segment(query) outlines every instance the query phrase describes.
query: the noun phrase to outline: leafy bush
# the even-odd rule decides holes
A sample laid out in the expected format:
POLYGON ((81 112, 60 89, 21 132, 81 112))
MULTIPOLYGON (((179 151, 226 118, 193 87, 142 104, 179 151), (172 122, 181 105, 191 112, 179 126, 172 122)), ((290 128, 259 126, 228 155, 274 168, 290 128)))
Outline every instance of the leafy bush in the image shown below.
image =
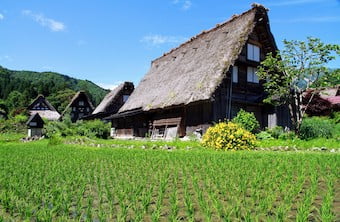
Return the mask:
POLYGON ((331 117, 332 121, 336 124, 340 124, 340 112, 333 112, 332 114, 331 112, 331 117))
POLYGON ((244 129, 239 125, 232 122, 221 122, 208 128, 202 139, 202 145, 205 147, 209 147, 214 148, 220 150, 249 150, 255 148, 256 139, 255 135, 244 129))
POLYGON ((28 118, 27 116, 23 115, 19 115, 6 119, 0 119, 0 133, 18 133, 22 134, 26 133, 27 128, 26 126, 26 122, 28 118))
POLYGON ((285 140, 291 140, 296 138, 296 136, 295 132, 291 131, 287 131, 289 132, 285 132, 280 135, 279 135, 278 139, 285 140))
POLYGON ((56 121, 51 121, 46 124, 44 128, 46 137, 51 138, 56 135, 63 136, 61 137, 71 136, 75 136, 75 135, 88 137, 91 138, 96 137, 105 139, 109 137, 110 133, 110 124, 105 123, 99 120, 85 121, 79 121, 75 123, 72 123, 68 117, 64 118, 62 122, 56 121))
POLYGON ((68 130, 66 129, 70 128, 63 122, 55 121, 46 121, 44 127, 44 133, 47 138, 51 138, 56 135, 63 136, 68 136, 69 134, 68 130))
POLYGON ((25 115, 21 114, 19 115, 17 115, 14 117, 14 121, 17 123, 22 124, 26 124, 26 123, 28 119, 29 118, 25 115))
POLYGON ((260 125, 255 116, 254 113, 246 112, 245 110, 241 109, 237 114, 237 116, 232 119, 232 123, 233 122, 240 125, 245 129, 253 133, 254 133, 258 131, 260 127, 260 125))
POLYGON ((268 129, 266 129, 266 133, 267 131, 273 138, 278 139, 284 132, 285 134, 283 127, 281 126, 275 126, 275 127, 268 129))
POLYGON ((307 140, 315 138, 323 137, 324 138, 331 138, 333 135, 334 124, 329 119, 318 117, 312 117, 310 118, 305 118, 302 123, 300 129, 299 137, 302 139, 307 140))
POLYGON ((330 118, 332 119, 330 119, 333 123, 335 126, 333 130, 333 137, 338 140, 340 141, 340 112, 333 112, 332 114, 331 112, 330 118))
POLYGON ((58 135, 53 135, 53 136, 49 138, 48 146, 49 144, 49 146, 53 146, 62 144, 62 140, 60 136, 58 135))
POLYGON ((260 133, 256 134, 256 138, 262 140, 274 139, 271 134, 266 131, 261 131, 260 133))
POLYGON ((89 137, 94 137, 106 139, 109 137, 110 133, 110 128, 111 128, 110 124, 102 122, 103 121, 98 120, 95 120, 91 121, 80 121, 76 122, 76 131, 77 135, 89 137))

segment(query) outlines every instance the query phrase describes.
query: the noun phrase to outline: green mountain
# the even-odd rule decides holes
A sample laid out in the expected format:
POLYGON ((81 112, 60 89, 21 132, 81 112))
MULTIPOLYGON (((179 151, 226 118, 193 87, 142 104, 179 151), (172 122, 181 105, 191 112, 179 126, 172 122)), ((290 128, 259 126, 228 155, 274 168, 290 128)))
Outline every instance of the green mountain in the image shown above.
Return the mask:
POLYGON ((13 110, 26 107, 36 96, 40 94, 44 95, 59 112, 62 112, 70 100, 77 91, 82 90, 86 91, 94 106, 98 105, 103 98, 109 91, 102 88, 90 81, 86 80, 81 80, 57 73, 53 72, 18 71, 10 70, 0 66, 0 100, 4 100, 8 106, 9 110, 13 110))

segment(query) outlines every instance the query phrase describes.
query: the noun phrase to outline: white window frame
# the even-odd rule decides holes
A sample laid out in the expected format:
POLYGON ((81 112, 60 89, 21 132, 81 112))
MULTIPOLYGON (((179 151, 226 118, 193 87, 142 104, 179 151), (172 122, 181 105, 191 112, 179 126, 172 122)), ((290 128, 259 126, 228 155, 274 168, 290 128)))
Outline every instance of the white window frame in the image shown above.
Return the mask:
POLYGON ((247 82, 255 83, 259 83, 259 79, 256 73, 257 72, 257 68, 255 67, 247 67, 247 82))
POLYGON ((247 59, 253 61, 260 62, 260 47, 249 43, 247 45, 247 59))
POLYGON ((233 66, 232 75, 232 82, 234 83, 238 83, 238 66, 233 66))

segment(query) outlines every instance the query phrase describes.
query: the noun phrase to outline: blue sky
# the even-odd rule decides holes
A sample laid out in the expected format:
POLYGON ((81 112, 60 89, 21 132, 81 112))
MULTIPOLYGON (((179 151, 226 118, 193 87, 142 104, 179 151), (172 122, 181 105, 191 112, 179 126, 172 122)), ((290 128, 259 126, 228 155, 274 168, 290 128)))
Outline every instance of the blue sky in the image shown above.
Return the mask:
MULTIPOLYGON (((154 0, 134 1, 102 0, 98 1, 90 0, 0 0, 0 65, 14 70, 53 71, 83 79, 87 79, 107 88, 111 87, 125 80, 132 81, 137 84, 149 69, 151 61, 195 35, 216 25, 228 19, 234 14, 239 14, 251 8, 252 1, 194 0, 154 0)), ((269 14, 271 28, 279 48, 282 48, 282 39, 295 40, 305 40, 307 36, 319 37, 323 42, 340 44, 340 0, 301 0, 263 1, 257 0, 261 4, 270 9, 269 14)), ((340 67, 340 59, 330 64, 331 67, 340 67)))

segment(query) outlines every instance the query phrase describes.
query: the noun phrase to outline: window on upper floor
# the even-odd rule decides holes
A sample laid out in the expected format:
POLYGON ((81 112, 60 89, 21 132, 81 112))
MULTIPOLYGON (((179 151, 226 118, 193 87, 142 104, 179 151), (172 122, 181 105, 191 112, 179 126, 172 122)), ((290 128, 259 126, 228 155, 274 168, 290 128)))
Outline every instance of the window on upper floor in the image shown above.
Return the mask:
POLYGON ((37 122, 30 122, 29 125, 32 126, 37 126, 37 122))
POLYGON ((258 77, 256 73, 257 72, 257 68, 253 67, 247 67, 247 82, 255 83, 259 83, 259 81, 258 77))
POLYGON ((79 106, 84 106, 84 101, 79 101, 78 105, 79 103, 79 106))
POLYGON ((232 82, 234 83, 238 83, 238 66, 233 66, 232 75, 232 82))
POLYGON ((248 43, 247 46, 247 59, 250 60, 258 62, 260 61, 260 48, 258 46, 251 44, 248 43))
POLYGON ((123 101, 124 103, 128 100, 129 96, 130 95, 123 95, 123 101))

